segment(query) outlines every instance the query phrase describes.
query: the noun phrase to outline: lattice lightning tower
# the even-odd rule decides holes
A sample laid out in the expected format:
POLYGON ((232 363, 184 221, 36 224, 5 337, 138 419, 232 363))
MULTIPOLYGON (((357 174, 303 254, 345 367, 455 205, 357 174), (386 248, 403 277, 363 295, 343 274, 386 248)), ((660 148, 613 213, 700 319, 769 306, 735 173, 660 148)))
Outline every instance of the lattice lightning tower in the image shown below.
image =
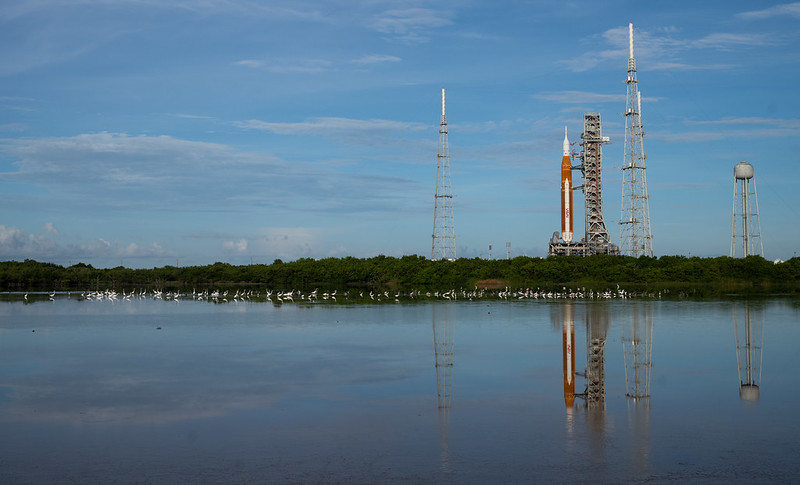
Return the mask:
POLYGON ((445 90, 442 88, 442 112, 440 125, 437 161, 437 169, 434 219, 432 239, 432 260, 456 260, 456 252, 453 207, 453 199, 451 183, 449 157, 448 134, 445 110, 445 90))
POLYGON ((636 73, 636 63, 633 53, 633 25, 629 22, 629 54, 627 76, 627 105, 625 115, 626 123, 623 168, 622 204, 620 226, 620 253, 636 257, 644 255, 653 257, 652 240, 649 215, 649 200, 646 181, 646 167, 643 140, 644 134, 641 117, 641 95, 639 91, 636 73))

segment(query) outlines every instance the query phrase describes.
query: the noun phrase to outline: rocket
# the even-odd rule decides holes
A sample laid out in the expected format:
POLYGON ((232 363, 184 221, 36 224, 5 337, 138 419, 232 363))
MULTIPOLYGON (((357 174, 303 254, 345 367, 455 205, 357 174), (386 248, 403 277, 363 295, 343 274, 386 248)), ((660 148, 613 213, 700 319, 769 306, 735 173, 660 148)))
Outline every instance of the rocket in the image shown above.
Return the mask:
POLYGON ((564 311, 562 324, 563 332, 563 363, 564 385, 564 397, 566 406, 568 410, 574 407, 575 389, 575 361, 574 342, 575 338, 574 325, 573 308, 571 304, 565 304, 563 308, 564 311))
POLYGON ((573 196, 572 173, 569 143, 567 136, 567 128, 565 125, 565 137, 563 143, 563 153, 561 169, 561 233, 563 241, 568 243, 572 241, 573 233, 573 222, 572 218, 573 202, 573 196))

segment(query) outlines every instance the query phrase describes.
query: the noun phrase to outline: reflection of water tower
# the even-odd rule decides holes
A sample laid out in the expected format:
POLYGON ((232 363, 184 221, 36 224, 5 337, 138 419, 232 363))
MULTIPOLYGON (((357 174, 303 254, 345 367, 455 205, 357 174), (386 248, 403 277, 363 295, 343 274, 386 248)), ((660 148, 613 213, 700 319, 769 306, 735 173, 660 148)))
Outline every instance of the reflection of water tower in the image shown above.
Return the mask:
POLYGON ((739 379, 739 392, 741 400, 752 401, 758 400, 760 396, 761 368, 763 353, 763 340, 764 324, 763 315, 759 318, 751 318, 751 309, 749 304, 745 301, 743 316, 736 306, 733 310, 733 319, 735 334, 735 341, 739 379))
POLYGON ((753 166, 745 161, 741 161, 734 168, 735 179, 734 185, 733 211, 731 236, 730 257, 736 257, 736 249, 738 245, 742 248, 742 257, 758 254, 763 257, 763 245, 760 235, 761 231, 753 166), (741 243, 737 245, 737 238, 741 239, 741 243))

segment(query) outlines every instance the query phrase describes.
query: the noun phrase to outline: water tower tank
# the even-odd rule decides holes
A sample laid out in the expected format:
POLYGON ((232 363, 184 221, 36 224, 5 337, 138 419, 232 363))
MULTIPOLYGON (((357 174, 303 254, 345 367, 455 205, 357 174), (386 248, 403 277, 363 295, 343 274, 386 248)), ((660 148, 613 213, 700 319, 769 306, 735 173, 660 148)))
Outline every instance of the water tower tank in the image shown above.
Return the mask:
POLYGON ((734 172, 736 180, 752 179, 754 175, 753 166, 745 161, 740 161, 734 168, 734 172))

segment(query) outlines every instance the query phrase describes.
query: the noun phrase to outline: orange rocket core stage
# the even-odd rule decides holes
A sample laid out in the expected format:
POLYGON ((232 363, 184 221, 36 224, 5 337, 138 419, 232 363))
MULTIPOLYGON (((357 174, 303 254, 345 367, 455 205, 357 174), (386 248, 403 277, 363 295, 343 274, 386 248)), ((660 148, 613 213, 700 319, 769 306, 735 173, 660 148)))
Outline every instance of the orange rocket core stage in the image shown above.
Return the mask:
POLYGON ((567 409, 573 408, 575 396, 575 360, 574 337, 574 331, 573 310, 571 305, 565 305, 563 319, 563 361, 564 383, 564 398, 567 409))
POLYGON ((567 129, 565 126, 565 136, 563 144, 563 153, 561 169, 561 233, 563 241, 568 243, 572 241, 573 233, 573 220, 572 216, 573 210, 573 189, 571 160, 567 135, 567 129))

